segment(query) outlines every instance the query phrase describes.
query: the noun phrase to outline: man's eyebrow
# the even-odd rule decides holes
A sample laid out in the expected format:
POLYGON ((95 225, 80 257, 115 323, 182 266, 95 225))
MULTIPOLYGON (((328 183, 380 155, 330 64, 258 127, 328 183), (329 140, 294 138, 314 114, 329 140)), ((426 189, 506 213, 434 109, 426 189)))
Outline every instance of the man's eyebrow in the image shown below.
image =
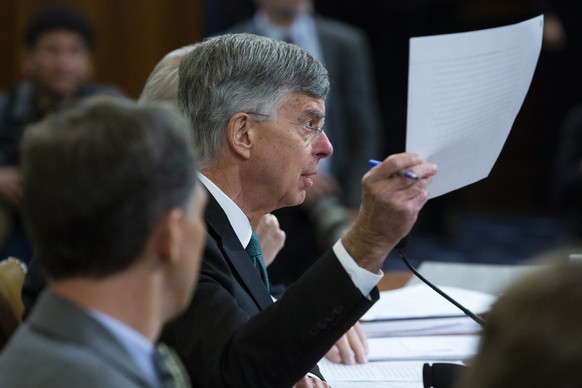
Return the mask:
POLYGON ((309 117, 314 118, 321 119, 325 118, 325 114, 319 109, 315 108, 308 108, 300 115, 303 117, 309 117))

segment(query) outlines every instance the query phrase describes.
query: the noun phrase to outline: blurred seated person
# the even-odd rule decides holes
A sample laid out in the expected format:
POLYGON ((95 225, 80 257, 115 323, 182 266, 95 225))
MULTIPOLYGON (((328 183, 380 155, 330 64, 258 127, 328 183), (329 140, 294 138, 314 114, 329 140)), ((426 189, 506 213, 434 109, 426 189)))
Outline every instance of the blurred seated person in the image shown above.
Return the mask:
POLYGON ((572 233, 575 241, 579 243, 582 242, 582 103, 572 109, 566 117, 560 132, 560 136, 556 158, 554 190, 554 204, 565 224, 572 233))
POLYGON ((464 371, 457 384, 456 388, 569 388, 582 386, 582 375, 579 370, 582 357, 582 326, 577 315, 582 303, 582 262, 563 263, 546 267, 526 276, 510 286, 506 293, 499 298, 488 315, 481 346, 477 356, 464 371))
POLYGON ((32 253, 32 249, 22 225, 18 209, 21 196, 21 183, 19 169, 19 144, 25 128, 28 124, 40 121, 49 114, 73 105, 82 98, 100 93, 121 94, 117 89, 98 85, 89 82, 91 71, 91 52, 94 46, 94 34, 91 26, 79 12, 72 8, 59 8, 45 8, 34 15, 27 26, 24 38, 26 49, 24 68, 27 76, 26 80, 10 89, 0 92, 0 259, 10 256, 16 256, 28 263, 32 253))
POLYGON ((247 32, 293 43, 309 52, 326 67, 332 85, 326 103, 327 111, 324 128, 334 148, 334 153, 329 158, 321 160, 319 171, 307 193, 304 203, 298 207, 278 209, 275 213, 287 235, 287 242, 269 270, 272 283, 288 285, 300 277, 303 272, 345 233, 353 221, 361 199, 360 181, 368 168, 367 161, 372 158, 383 159, 385 155, 380 155, 382 147, 382 132, 377 98, 374 85, 372 63, 368 40, 365 34, 356 27, 314 13, 313 0, 256 0, 257 11, 253 17, 230 28, 228 32, 247 32))
POLYGON ((176 356, 167 348, 154 346, 163 324, 183 310, 191 298, 198 278, 205 233, 203 217, 207 195, 196 177, 196 158, 189 124, 174 107, 150 104, 140 106, 121 97, 101 96, 92 98, 27 129, 23 139, 22 169, 23 173, 23 212, 36 248, 35 256, 48 280, 48 285, 41 295, 32 314, 13 336, 0 355, 0 379, 2 388, 31 387, 189 387, 188 378, 176 356), (168 372, 166 363, 156 364, 167 355, 175 373, 168 372))

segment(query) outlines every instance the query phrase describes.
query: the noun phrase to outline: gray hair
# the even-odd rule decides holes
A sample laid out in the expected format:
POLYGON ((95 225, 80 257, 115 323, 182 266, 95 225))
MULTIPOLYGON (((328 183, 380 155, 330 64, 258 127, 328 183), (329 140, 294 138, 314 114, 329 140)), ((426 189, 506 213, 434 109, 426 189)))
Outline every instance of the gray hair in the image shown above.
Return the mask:
POLYGON ((329 90, 329 81, 326 69, 317 60, 304 50, 297 46, 269 38, 251 34, 243 33, 223 35, 207 39, 194 45, 193 49, 183 60, 179 70, 178 107, 191 121, 194 132, 194 138, 201 169, 205 167, 217 159, 226 137, 224 131, 228 121, 236 112, 254 112, 272 115, 284 104, 292 93, 299 92, 318 99, 325 99, 329 90))
POLYGON ((156 65, 150 74, 146 82, 138 101, 142 103, 158 101, 166 101, 175 105, 177 98, 179 78, 178 71, 182 59, 193 49, 193 45, 188 45, 172 51, 165 55, 156 65))

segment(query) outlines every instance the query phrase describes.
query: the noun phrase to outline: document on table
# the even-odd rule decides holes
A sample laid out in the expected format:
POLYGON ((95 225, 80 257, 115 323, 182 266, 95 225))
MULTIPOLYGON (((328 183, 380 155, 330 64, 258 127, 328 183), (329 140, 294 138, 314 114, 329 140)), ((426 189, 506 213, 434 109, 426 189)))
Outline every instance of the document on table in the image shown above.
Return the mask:
MULTIPOLYGON (((355 387, 354 383, 357 382, 359 387, 389 387, 393 388, 400 387, 423 387, 423 381, 422 372, 424 363, 433 363, 433 360, 429 361, 396 361, 370 362, 366 364, 356 365, 351 365, 335 364, 324 359, 318 363, 321 372, 325 377, 327 382, 333 387, 355 387), (366 383, 370 385, 363 385, 366 383)), ((454 363, 462 364, 461 360, 454 363)))
POLYGON ((368 361, 387 361, 424 360, 429 359, 445 361, 460 360, 467 360, 473 358, 477 353, 480 341, 480 336, 476 335, 437 335, 433 336, 388 337, 384 338, 369 338, 368 341, 369 350, 368 361))
MULTIPOLYGON (((416 285, 388 291, 381 292, 379 301, 362 317, 362 321, 383 320, 397 320, 417 318, 429 318, 463 316, 463 312, 425 284, 416 285)), ((493 295, 477 291, 468 290, 456 287, 440 287, 443 291, 471 311, 478 314, 487 312, 497 297, 493 295)))
MULTIPOLYGON (((477 333, 481 330, 480 326, 456 307, 425 284, 419 284, 394 290, 381 292, 379 301, 361 318, 362 328, 369 338, 419 335, 456 334, 470 334, 477 333)), ((439 287, 447 294, 474 313, 482 314, 488 311, 497 298, 497 296, 486 293, 454 287, 439 287)))
POLYGON ((417 153, 425 159, 438 165, 439 170, 429 188, 431 199, 487 177, 499 155, 524 100, 533 76, 541 48, 543 25, 543 14, 527 21, 509 26, 470 32, 411 38, 410 44, 407 127, 406 150, 417 153))
POLYGON ((380 380, 389 381, 399 381, 403 382, 410 381, 422 381, 422 370, 424 362, 415 361, 411 362, 395 361, 397 362, 376 362, 364 364, 352 365, 335 364, 323 359, 318 365, 326 380, 333 381, 376 381, 380 380))
POLYGON ((385 320, 361 322, 362 329, 368 338, 387 337, 412 336, 459 334, 473 334, 481 332, 481 326, 467 316, 459 316, 455 317, 427 318, 392 320, 385 320))

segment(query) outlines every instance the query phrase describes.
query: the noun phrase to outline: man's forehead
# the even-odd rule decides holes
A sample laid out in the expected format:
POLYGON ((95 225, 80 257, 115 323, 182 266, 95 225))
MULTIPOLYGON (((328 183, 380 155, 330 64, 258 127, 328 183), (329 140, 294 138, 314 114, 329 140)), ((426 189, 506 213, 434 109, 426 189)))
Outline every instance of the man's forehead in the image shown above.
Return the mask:
POLYGON ((282 109, 292 109, 298 113, 313 116, 323 117, 325 114, 325 100, 309 96, 303 93, 294 92, 290 95, 287 101, 283 104, 282 109))

